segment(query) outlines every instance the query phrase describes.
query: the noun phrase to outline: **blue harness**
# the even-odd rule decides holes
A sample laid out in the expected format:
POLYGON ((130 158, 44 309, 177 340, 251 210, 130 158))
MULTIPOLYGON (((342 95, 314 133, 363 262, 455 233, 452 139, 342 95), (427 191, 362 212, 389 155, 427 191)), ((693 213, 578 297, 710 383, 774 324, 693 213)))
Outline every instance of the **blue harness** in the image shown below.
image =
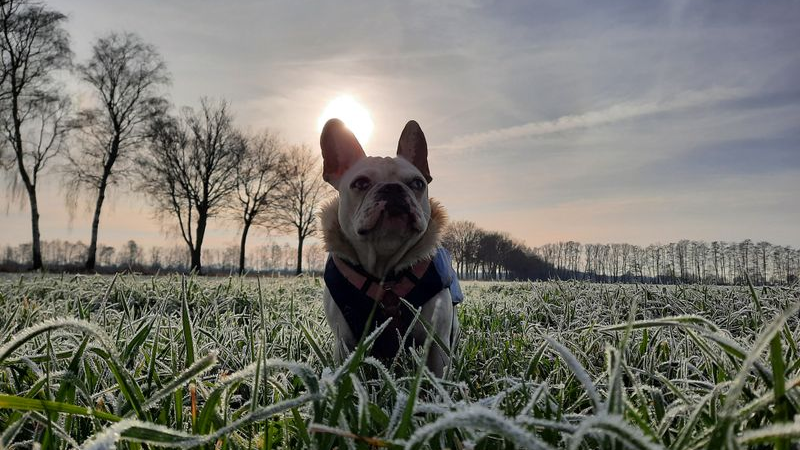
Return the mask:
POLYGON ((367 273, 362 267, 353 265, 335 256, 330 256, 327 261, 324 276, 325 283, 334 301, 342 313, 355 338, 360 338, 391 318, 390 326, 379 336, 372 350, 372 354, 379 357, 393 357, 399 349, 400 344, 397 334, 404 335, 411 323, 415 312, 408 309, 398 298, 402 298, 416 308, 420 308, 443 289, 449 288, 453 304, 461 303, 464 298, 449 252, 440 246, 431 261, 424 261, 410 268, 390 275, 384 280, 380 280, 367 273), (367 323, 370 314, 376 302, 378 303, 371 323, 367 323))

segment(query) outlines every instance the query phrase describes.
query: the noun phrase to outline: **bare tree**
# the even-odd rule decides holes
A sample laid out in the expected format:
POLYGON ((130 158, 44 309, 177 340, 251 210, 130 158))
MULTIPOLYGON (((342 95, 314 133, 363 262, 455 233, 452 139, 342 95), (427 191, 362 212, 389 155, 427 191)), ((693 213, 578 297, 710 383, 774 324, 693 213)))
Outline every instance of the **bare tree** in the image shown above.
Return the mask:
POLYGON ((295 274, 299 275, 302 271, 302 263, 303 245, 306 238, 313 235, 317 232, 317 217, 322 201, 331 195, 327 184, 322 179, 318 159, 307 145, 292 147, 287 154, 286 177, 281 201, 276 213, 276 222, 281 228, 297 232, 298 243, 295 274))
POLYGON ((236 167, 236 197, 238 201, 232 207, 242 222, 243 228, 240 242, 239 257, 239 274, 244 273, 247 235, 252 225, 264 225, 268 221, 267 212, 274 212, 281 194, 281 190, 286 179, 286 157, 281 151, 281 142, 276 135, 265 131, 257 135, 248 137, 244 142, 244 149, 243 162, 236 167))
MULTIPOLYGON (((16 18, 20 7, 20 3, 13 3, 8 0, 0 0, 0 26, 2 26, 3 39, 0 43, 0 104, 5 105, 10 98, 11 94, 6 84, 12 72, 12 66, 11 55, 5 49, 7 46, 5 37, 6 35, 6 30, 16 22, 16 18)), ((2 161, 3 153, 6 147, 5 143, 0 144, 0 161, 2 161)))
POLYGON ((278 243, 273 243, 270 250, 271 251, 270 258, 270 269, 274 272, 280 271, 281 266, 281 262, 284 261, 283 249, 278 243))
POLYGON ((319 243, 315 243, 308 248, 306 255, 307 266, 309 270, 314 271, 321 272, 324 266, 326 255, 325 247, 319 243))
POLYGON ((32 269, 42 268, 38 202, 36 193, 38 178, 49 161, 62 150, 67 131, 69 102, 60 95, 51 76, 53 72, 69 66, 71 58, 68 35, 62 27, 66 17, 59 12, 48 9, 42 4, 24 0, 17 1, 8 0, 0 2, 0 116, 5 145, 11 148, 11 157, 3 160, 2 165, 9 169, 16 166, 17 173, 12 182, 12 190, 18 190, 20 181, 28 197, 30 205, 32 237, 32 269))
POLYGON ((108 266, 112 265, 112 259, 115 251, 114 247, 103 245, 99 246, 99 260, 101 265, 108 266))
POLYGON ((443 236, 443 245, 450 250, 456 263, 458 272, 461 277, 470 277, 471 264, 477 259, 477 254, 479 242, 479 229, 473 222, 467 221, 453 221, 448 225, 443 236))
POLYGON ((202 98, 199 112, 186 107, 180 117, 160 116, 152 121, 148 150, 137 161, 142 190, 149 195, 159 214, 172 215, 177 221, 181 236, 189 249, 191 257, 191 269, 200 272, 202 268, 201 261, 202 247, 209 219, 220 212, 236 188, 236 167, 240 164, 244 147, 241 136, 233 127, 232 118, 225 101, 214 104, 202 98))
POLYGON ((132 152, 142 144, 146 136, 148 117, 166 108, 166 100, 159 94, 159 88, 169 81, 165 64, 154 47, 143 42, 137 35, 129 33, 112 33, 101 38, 94 44, 91 59, 77 67, 80 78, 91 86, 97 103, 79 113, 81 145, 69 154, 66 172, 68 205, 73 211, 80 192, 87 192, 94 196, 95 202, 91 231, 91 237, 84 268, 91 270, 95 269, 99 222, 107 188, 118 183, 123 176, 131 171, 132 152))
POLYGON ((129 240, 120 250, 119 255, 119 262, 121 266, 126 266, 130 272, 131 271, 140 264, 143 252, 142 248, 133 240, 129 240))

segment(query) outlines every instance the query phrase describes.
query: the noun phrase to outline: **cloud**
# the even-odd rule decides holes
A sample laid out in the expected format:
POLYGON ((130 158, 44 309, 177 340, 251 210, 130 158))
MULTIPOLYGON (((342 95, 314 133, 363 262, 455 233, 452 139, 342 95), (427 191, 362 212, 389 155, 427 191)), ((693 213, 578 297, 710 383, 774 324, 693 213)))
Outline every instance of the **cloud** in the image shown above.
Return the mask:
POLYGON ((585 113, 562 116, 554 120, 533 122, 519 125, 459 136, 437 148, 455 150, 479 147, 502 141, 514 140, 541 136, 584 128, 588 128, 605 125, 655 114, 716 104, 720 102, 742 98, 743 94, 740 89, 728 88, 712 88, 699 91, 688 91, 676 96, 661 98, 657 100, 618 103, 606 108, 585 113))

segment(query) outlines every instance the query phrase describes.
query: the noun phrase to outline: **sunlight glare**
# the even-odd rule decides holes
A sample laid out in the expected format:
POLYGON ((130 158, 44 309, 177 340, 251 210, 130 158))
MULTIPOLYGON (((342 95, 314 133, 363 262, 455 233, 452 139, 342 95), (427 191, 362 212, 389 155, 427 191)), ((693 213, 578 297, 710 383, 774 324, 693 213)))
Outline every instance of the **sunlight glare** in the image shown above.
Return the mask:
POLYGON ((367 143, 372 133, 373 127, 373 123, 368 110, 349 95, 341 95, 330 102, 321 115, 318 120, 318 129, 321 131, 325 123, 332 118, 338 118, 352 131, 362 146, 367 143))

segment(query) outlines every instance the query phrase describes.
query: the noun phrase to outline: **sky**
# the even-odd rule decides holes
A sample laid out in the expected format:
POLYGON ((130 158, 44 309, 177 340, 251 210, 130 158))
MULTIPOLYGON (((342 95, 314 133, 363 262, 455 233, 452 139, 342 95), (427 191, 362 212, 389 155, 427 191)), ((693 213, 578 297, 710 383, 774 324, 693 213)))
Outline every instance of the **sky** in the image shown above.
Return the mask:
MULTIPOLYGON (((305 143, 318 150, 317 118, 330 100, 347 93, 369 110, 375 125, 366 150, 371 156, 393 155, 405 121, 416 119, 427 136, 432 177, 430 193, 444 204, 453 220, 471 220, 484 229, 504 231, 533 247, 556 241, 655 243, 684 239, 737 241, 747 238, 800 247, 800 42, 800 1, 520 1, 447 0, 298 2, 270 1, 47 0, 49 6, 66 14, 76 62, 88 58, 93 40, 111 31, 132 31, 156 46, 166 61, 173 80, 167 92, 175 106, 197 106, 201 95, 230 100, 238 125, 251 130, 270 129, 290 143, 305 143)), ((131 238, 146 246, 178 242, 170 223, 156 220, 145 199, 125 188, 112 191, 100 222, 100 242, 117 246, 131 238)), ((90 211, 85 207, 70 220, 56 171, 45 174, 40 196, 42 239, 89 240, 90 211)), ((6 199, 0 217, 0 244, 30 240, 29 213, 23 199, 6 199)), ((239 226, 233 222, 215 221, 205 246, 236 245, 239 226)), ((69 86, 76 98, 86 98, 86 87, 69 86)), ((268 239, 262 231, 248 242, 268 239)))

